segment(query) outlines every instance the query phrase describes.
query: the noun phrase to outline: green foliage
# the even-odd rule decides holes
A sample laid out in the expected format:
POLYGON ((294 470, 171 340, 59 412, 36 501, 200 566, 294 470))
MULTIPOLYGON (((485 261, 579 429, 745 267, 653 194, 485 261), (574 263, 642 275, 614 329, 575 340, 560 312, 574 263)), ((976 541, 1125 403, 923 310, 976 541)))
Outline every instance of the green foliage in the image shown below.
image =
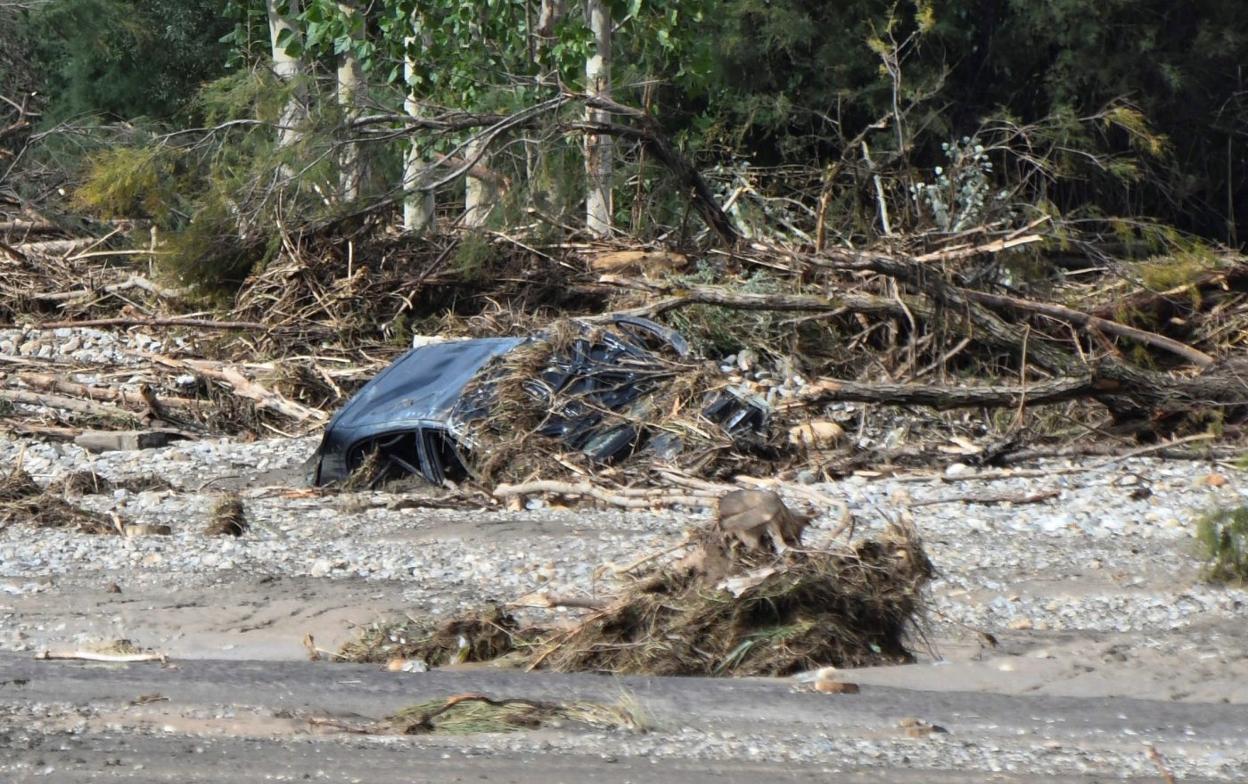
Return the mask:
MULTIPOLYGON (((782 323, 788 318, 787 314, 773 311, 744 311, 708 305, 693 305, 667 314, 664 320, 687 337, 698 352, 711 357, 725 356, 747 348, 772 347, 791 337, 792 329, 782 323)), ((736 291, 742 293, 780 293, 784 288, 779 280, 765 271, 758 271, 729 284, 736 291)), ((706 264, 700 264, 693 273, 672 278, 674 285, 724 284, 722 274, 706 264)))
POLYGON ((228 31, 228 22, 221 18, 218 0, 52 0, 32 5, 23 22, 35 44, 34 57, 50 100, 45 118, 53 121, 80 115, 100 115, 120 119, 140 117, 169 117, 181 109, 200 83, 223 72, 228 49, 219 39, 228 31))
POLYGON ((1221 583, 1230 582, 1242 583, 1248 580, 1248 505, 1235 508, 1218 508, 1201 517, 1197 524, 1197 538, 1207 559, 1206 576, 1208 580, 1221 583))
POLYGON ((1139 264, 1136 268, 1144 286, 1150 290, 1158 292, 1168 291, 1194 283, 1217 266, 1217 259, 1209 253, 1187 252, 1179 252, 1172 255, 1139 264))
MULTIPOLYGON (((922 170, 945 164, 939 143, 975 131, 988 118, 999 118, 1016 127, 1037 125, 1042 137, 1029 140, 1049 149, 1052 167, 1041 195, 1067 214, 1094 206, 1103 214, 1156 217, 1207 237, 1230 240, 1232 227, 1248 225, 1248 164, 1239 130, 1248 122, 1248 90, 1241 64, 1248 58, 1248 32, 1242 0, 1110 0, 1093 4, 1080 0, 945 0, 937 4, 888 0, 724 0, 704 33, 717 42, 711 97, 696 109, 705 116, 687 123, 703 132, 707 144, 725 143, 766 163, 840 158, 847 138, 893 112, 893 80, 879 64, 894 42, 912 41, 904 52, 898 96, 911 132, 904 155, 922 170)), ((897 153, 897 135, 890 125, 867 136, 879 160, 897 153)))
POLYGON ((451 268, 465 282, 483 282, 488 280, 495 271, 494 267, 503 257, 496 245, 490 241, 488 237, 478 232, 471 232, 463 236, 456 246, 451 268))
POLYGON ((162 221, 167 220, 176 198, 174 179, 178 153, 166 147, 117 147, 100 151, 88 158, 86 179, 72 196, 78 205, 106 218, 152 218, 162 221))

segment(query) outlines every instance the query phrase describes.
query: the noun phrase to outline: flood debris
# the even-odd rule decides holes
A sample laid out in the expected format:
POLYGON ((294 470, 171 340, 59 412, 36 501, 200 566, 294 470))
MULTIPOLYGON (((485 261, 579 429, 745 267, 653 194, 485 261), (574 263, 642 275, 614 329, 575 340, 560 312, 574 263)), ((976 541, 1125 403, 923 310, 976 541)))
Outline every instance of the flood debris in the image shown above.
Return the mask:
POLYGON ((850 667, 913 661, 905 642, 908 626, 920 612, 922 588, 932 576, 932 567, 912 530, 898 529, 885 539, 862 542, 844 552, 790 551, 763 559, 739 555, 713 533, 704 540, 701 563, 687 559, 675 568, 661 570, 639 579, 608 609, 587 618, 575 628, 551 640, 533 663, 553 670, 662 675, 745 675, 784 676, 824 665, 850 667), (733 574, 719 576, 725 567, 733 574))
POLYGON ((346 644, 339 653, 341 658, 354 662, 388 663, 397 659, 422 662, 429 667, 435 667, 472 662, 494 661, 524 646, 540 634, 538 630, 522 630, 515 617, 496 604, 439 624, 434 624, 410 619, 397 623, 375 623, 366 628, 359 638, 346 644))
POLYGON ((564 702, 518 698, 495 698, 483 693, 468 692, 414 704, 377 721, 349 722, 334 718, 312 717, 308 722, 314 726, 367 735, 399 735, 503 733, 552 727, 639 732, 645 732, 650 722, 628 694, 612 705, 583 701, 564 702))
POLYGON ((764 401, 732 391, 716 366, 691 359, 688 344, 678 333, 645 319, 618 315, 602 325, 572 320, 557 323, 531 338, 483 338, 426 344, 410 350, 360 390, 329 423, 313 462, 312 482, 317 485, 343 480, 373 459, 383 464, 362 479, 371 485, 381 477, 416 473, 436 485, 468 478, 491 481, 521 477, 560 461, 599 467, 639 453, 704 469, 722 456, 763 447, 770 409, 764 401))
POLYGON ((46 491, 66 496, 101 495, 110 494, 119 489, 134 493, 150 491, 164 491, 176 489, 166 480, 152 473, 124 479, 112 480, 91 470, 80 470, 67 473, 61 478, 49 484, 46 491))
POLYGON ((209 523, 204 530, 204 534, 210 536, 242 536, 248 528, 248 524, 242 499, 236 494, 227 494, 219 499, 212 510, 209 523))
POLYGON ((614 598, 582 605, 589 612, 570 626, 544 630, 519 626, 515 618, 496 607, 431 627, 413 623, 400 626, 377 624, 340 652, 347 661, 421 660, 433 667, 456 661, 492 661, 504 656, 531 669, 622 674, 731 676, 736 675, 784 676, 828 666, 840 668, 912 661, 906 635, 922 614, 924 589, 934 572, 912 525, 897 522, 880 538, 820 551, 798 547, 806 517, 787 508, 779 498, 762 490, 725 495, 719 520, 689 534, 689 552, 677 561, 636 575, 614 598))
POLYGON ((26 524, 39 528, 75 528, 82 533, 101 534, 118 534, 123 533, 118 521, 68 503, 58 492, 41 488, 27 472, 18 465, 7 470, 0 468, 0 531, 14 524, 26 524))

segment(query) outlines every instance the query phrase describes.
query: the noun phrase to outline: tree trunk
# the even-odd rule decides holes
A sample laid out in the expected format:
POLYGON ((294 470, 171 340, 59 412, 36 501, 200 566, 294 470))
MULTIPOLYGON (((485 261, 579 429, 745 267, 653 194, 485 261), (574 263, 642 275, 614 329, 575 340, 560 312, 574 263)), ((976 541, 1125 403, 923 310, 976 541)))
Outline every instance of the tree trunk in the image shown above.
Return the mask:
MULTIPOLYGON (((350 3, 340 2, 338 8, 348 22, 353 45, 341 54, 337 71, 337 99, 343 113, 344 125, 348 127, 360 114, 361 98, 360 93, 363 88, 363 76, 361 64, 354 45, 363 40, 364 26, 356 8, 350 3)), ((367 165, 360 145, 348 141, 341 152, 339 180, 341 201, 350 202, 359 198, 363 184, 367 177, 367 165)))
POLYGON ((465 211, 463 226, 474 228, 483 226, 496 206, 498 199, 498 185, 492 178, 479 176, 480 172, 489 171, 490 158, 485 139, 477 139, 466 145, 465 152, 467 160, 475 162, 465 178, 465 211))
POLYGON ((291 83, 295 86, 290 98, 278 118, 278 146, 284 148, 298 141, 301 137, 300 125, 306 116, 306 90, 300 82, 303 75, 302 59, 287 53, 287 46, 300 40, 301 36, 299 28, 295 21, 300 11, 300 0, 286 0, 286 12, 282 13, 282 0, 265 0, 270 31, 272 64, 274 74, 283 82, 291 83))
MULTIPOLYGON (((462 224, 469 229, 484 226, 497 201, 497 192, 492 183, 476 174, 482 170, 488 170, 490 165, 488 146, 489 139, 478 133, 465 147, 464 154, 471 166, 465 178, 465 210, 462 224)), ((480 4, 478 9, 479 17, 469 28, 473 39, 481 40, 484 17, 489 11, 485 4, 480 4)))
MULTIPOLYGON (((587 180, 586 225, 591 234, 602 237, 610 234, 613 211, 611 181, 612 175, 612 139, 607 135, 587 134, 585 144, 587 180)), ((586 9, 589 25, 595 40, 595 53, 586 59, 586 92, 593 97, 610 98, 611 18, 605 0, 586 0, 586 9)), ((610 123, 610 116, 600 109, 591 108, 586 111, 589 123, 610 123)))
MULTIPOLYGON (((431 190, 423 190, 428 162, 422 157, 419 140, 413 135, 404 163, 403 188, 406 192, 404 203, 404 229, 413 232, 424 231, 433 224, 435 206, 434 195, 431 190)), ((414 51, 418 43, 428 43, 429 35, 416 11, 411 18, 413 34, 406 39, 404 71, 407 94, 404 105, 407 115, 416 118, 422 115, 421 105, 416 96, 415 78, 417 73, 417 64, 414 51)), ((422 44, 421 50, 427 48, 422 44)))
POLYGON ((541 4, 537 28, 537 34, 543 38, 551 38, 554 33, 555 26, 562 18, 566 10, 564 0, 541 0, 541 4))

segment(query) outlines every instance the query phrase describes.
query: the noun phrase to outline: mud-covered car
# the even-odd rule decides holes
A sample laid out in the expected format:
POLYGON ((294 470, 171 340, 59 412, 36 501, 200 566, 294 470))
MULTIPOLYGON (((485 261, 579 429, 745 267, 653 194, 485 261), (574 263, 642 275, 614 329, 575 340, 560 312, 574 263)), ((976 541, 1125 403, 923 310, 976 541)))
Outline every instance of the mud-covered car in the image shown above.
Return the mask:
MULTIPOLYGON (((491 372, 508 353, 551 337, 542 333, 528 338, 506 337, 453 340, 410 349, 367 384, 340 409, 328 425, 312 462, 312 484, 321 485, 344 479, 372 453, 377 453, 389 475, 416 474, 435 484, 471 475, 472 425, 491 415, 494 395, 491 372)), ((580 334, 557 350, 523 382, 524 390, 533 400, 550 404, 537 432, 598 462, 609 462, 644 447, 663 457, 680 451, 680 440, 666 433, 652 434, 608 414, 626 412, 671 376, 672 358, 685 359, 691 350, 681 334, 646 319, 619 316, 604 326, 574 322, 580 334)), ((700 414, 732 434, 757 433, 767 425, 768 409, 764 402, 722 390, 707 400, 700 414)))

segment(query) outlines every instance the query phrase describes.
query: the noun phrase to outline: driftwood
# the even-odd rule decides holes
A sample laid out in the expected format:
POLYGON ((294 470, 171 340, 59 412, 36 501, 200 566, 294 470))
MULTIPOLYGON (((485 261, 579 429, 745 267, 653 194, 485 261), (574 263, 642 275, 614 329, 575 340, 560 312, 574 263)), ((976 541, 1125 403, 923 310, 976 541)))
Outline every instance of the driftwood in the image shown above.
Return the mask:
MULTIPOLYGON (((140 276, 132 276, 124 281, 102 286, 97 289, 83 288, 57 292, 46 292, 33 295, 31 299, 38 301, 55 302, 65 302, 97 296, 101 294, 110 294, 137 288, 164 299, 175 299, 182 296, 183 292, 163 288, 140 276)), ((81 321, 64 324, 64 326, 92 326, 81 321)), ((48 325, 35 325, 37 329, 56 328, 48 325)), ((167 326, 166 324, 148 324, 144 325, 167 326)), ((180 322, 188 321, 184 319, 171 319, 180 322)), ((124 324, 121 326, 133 326, 133 324, 124 324)))
POLYGON ((493 495, 498 498, 519 497, 542 493, 549 493, 571 496, 590 497, 616 507, 635 509, 647 509, 658 506, 684 505, 694 507, 704 507, 712 505, 712 499, 704 495, 684 495, 647 491, 643 494, 631 493, 604 488, 587 482, 577 483, 543 480, 516 484, 500 484, 493 491, 493 495))
POLYGON ((239 321, 221 321, 185 318, 106 318, 87 320, 48 322, 32 325, 31 329, 46 330, 77 327, 183 327, 199 329, 241 331, 265 331, 269 328, 262 323, 239 321))
POLYGON ((1229 416, 1241 416, 1248 411, 1248 370, 1232 365, 1213 365, 1201 375, 1189 378, 1176 378, 1167 374, 1131 367, 1115 361, 1105 360, 1083 371, 1057 380, 1029 385, 960 387, 912 384, 866 383, 826 379, 818 380, 804 388, 799 404, 812 405, 840 401, 852 401, 902 405, 919 405, 942 409, 973 407, 1016 407, 1026 404, 1054 403, 1090 397, 1105 405, 1118 421, 1145 419, 1158 420, 1198 410, 1221 409, 1229 416))
POLYGON ((154 354, 148 355, 155 363, 188 371, 225 385, 238 395, 253 401, 258 408, 274 411, 294 421, 321 423, 329 418, 324 412, 301 405, 281 395, 246 377, 237 367, 204 360, 179 359, 154 354))
MULTIPOLYGON (((42 373, 20 372, 15 374, 15 378, 33 388, 59 393, 69 396, 94 401, 103 401, 125 405, 133 405, 151 407, 148 397, 141 391, 132 392, 119 388, 91 386, 69 381, 57 376, 42 373)), ((159 406, 188 410, 194 410, 203 404, 188 398, 169 396, 159 398, 159 406)))
POLYGON ((16 403, 60 409, 91 416, 103 417, 129 423, 135 423, 138 418, 134 413, 114 406, 53 394, 32 392, 24 390, 0 389, 0 400, 16 403))

